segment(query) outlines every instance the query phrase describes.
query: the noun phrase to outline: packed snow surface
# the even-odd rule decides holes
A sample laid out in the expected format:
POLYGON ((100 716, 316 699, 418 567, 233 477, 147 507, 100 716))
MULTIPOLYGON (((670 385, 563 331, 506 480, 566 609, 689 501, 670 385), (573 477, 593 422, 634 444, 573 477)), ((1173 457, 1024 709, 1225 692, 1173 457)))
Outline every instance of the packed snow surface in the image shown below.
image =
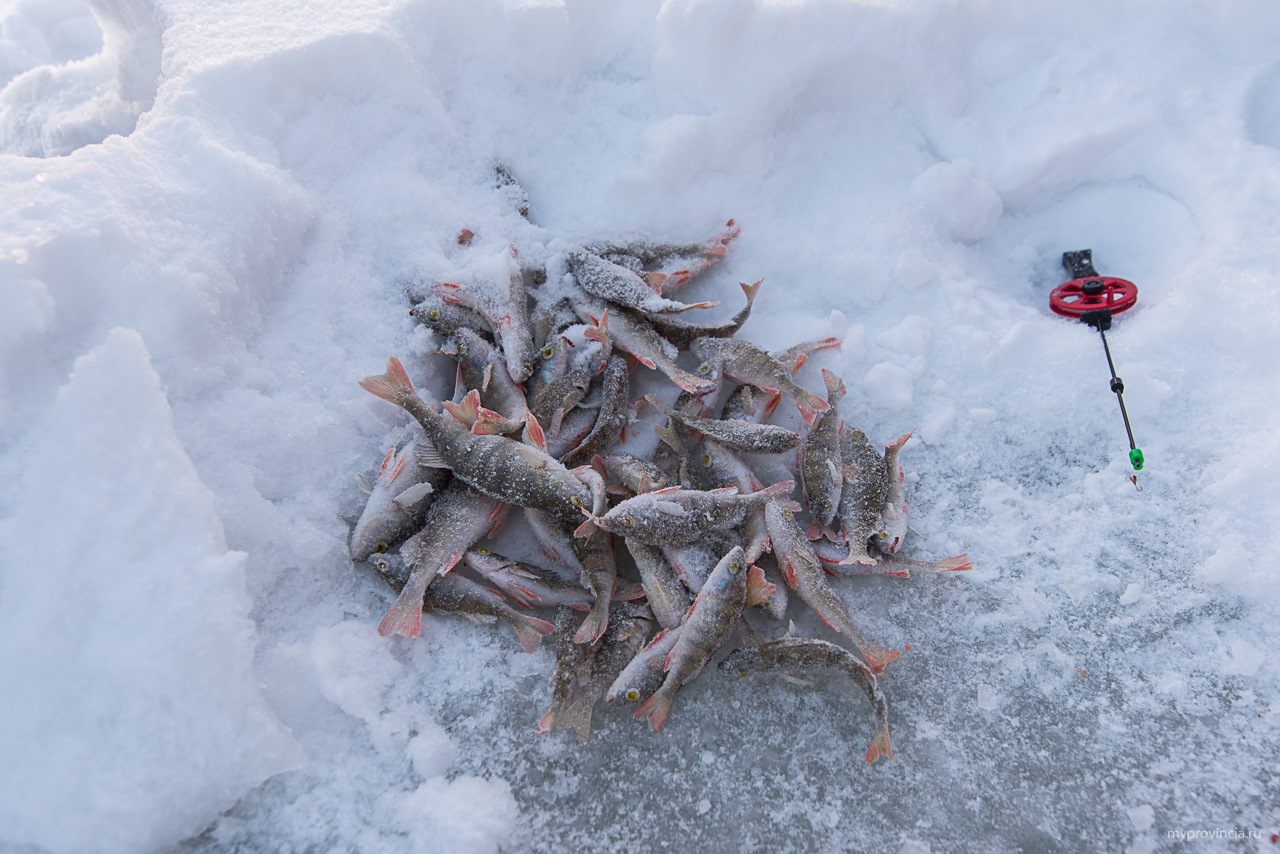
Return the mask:
MULTIPOLYGON (((0 776, 0 848, 27 851, 879 850, 884 851, 1269 850, 1280 816, 1280 619, 1280 442, 1275 364, 1280 360, 1280 6, 1266 0, 1128 2, 833 0, 195 2, 191 0, 10 0, 0 3, 0 776), (845 418, 880 443, 917 428, 903 454, 912 527, 904 552, 924 559, 968 552, 971 572, 836 582, 871 641, 907 652, 882 676, 896 760, 863 763, 872 728, 860 694, 839 680, 803 689, 764 677, 731 680, 710 669, 681 693, 661 734, 602 705, 590 740, 531 733, 549 698, 552 644, 526 656, 507 629, 429 617, 419 639, 377 637, 392 591, 346 550, 363 498, 354 480, 410 435, 407 416, 355 385, 399 354, 420 387, 445 395, 454 369, 407 314, 410 283, 484 278, 508 244, 534 264, 579 241, 637 231, 680 240, 706 239, 732 216, 743 229, 726 258, 680 298, 739 305, 738 281, 765 280, 742 336, 774 349, 835 333, 844 346, 816 354, 797 379, 820 394, 822 366, 846 379, 845 418), (1097 333, 1047 311, 1063 251, 1090 248, 1100 272, 1135 280, 1142 294, 1107 335, 1146 467, 1131 485, 1126 440, 1097 333), (529 193, 528 220, 493 185, 493 164, 504 164, 529 193)), ((805 611, 800 632, 835 637, 805 611)))

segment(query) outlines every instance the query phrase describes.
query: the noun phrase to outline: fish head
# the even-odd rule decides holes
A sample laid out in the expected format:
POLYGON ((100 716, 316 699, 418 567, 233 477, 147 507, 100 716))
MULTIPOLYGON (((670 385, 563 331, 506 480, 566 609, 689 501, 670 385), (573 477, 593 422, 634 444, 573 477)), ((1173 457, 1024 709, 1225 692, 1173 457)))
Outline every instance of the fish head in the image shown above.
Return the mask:
POLYGON ((872 539, 878 549, 884 554, 896 554, 906 536, 908 521, 907 523, 906 506, 904 502, 901 509, 891 513, 887 512, 882 518, 880 527, 872 539))
POLYGON ((406 561, 398 554, 383 553, 374 555, 371 562, 376 570, 387 579, 394 588, 401 589, 407 582, 410 575, 410 569, 406 561))
POLYGON ((401 521, 394 516, 382 514, 361 519, 353 533, 350 545, 350 554, 353 561, 358 562, 370 559, 371 556, 386 553, 391 543, 395 541, 402 527, 401 521))
POLYGON ((718 665, 719 671, 740 677, 747 677, 757 665, 760 659, 760 652, 756 649, 743 648, 734 650, 718 665))

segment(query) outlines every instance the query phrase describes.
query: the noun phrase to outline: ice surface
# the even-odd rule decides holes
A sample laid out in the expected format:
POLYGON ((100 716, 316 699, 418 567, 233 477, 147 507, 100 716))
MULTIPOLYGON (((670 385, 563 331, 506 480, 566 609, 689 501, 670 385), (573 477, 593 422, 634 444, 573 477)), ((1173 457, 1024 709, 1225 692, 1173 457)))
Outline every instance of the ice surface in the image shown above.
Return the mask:
MULTIPOLYGON (((1065 851, 1176 848, 1167 831, 1242 827, 1277 833, 1280 702, 1276 667, 1280 517, 1276 293, 1280 288, 1280 13, 1272 2, 861 2, 370 0, 360 3, 12 0, 0 10, 0 484, 0 682, 0 843, 60 850, 708 850, 1065 851), (896 759, 867 767, 868 716, 843 686, 704 676, 683 690, 659 735, 614 708, 597 710, 590 741, 531 733, 549 697, 550 649, 525 656, 506 629, 432 618, 415 641, 375 635, 392 593, 346 553, 363 497, 354 480, 410 435, 403 414, 355 386, 397 353, 419 386, 445 394, 453 368, 407 314, 406 284, 480 276, 509 245, 536 266, 577 240, 631 231, 702 240, 732 216, 744 232, 686 298, 738 300, 737 281, 765 280, 743 335, 773 350, 843 330, 843 348, 816 353, 797 379, 820 392, 822 366, 846 378, 845 420, 880 443, 919 427, 903 458, 911 518, 908 557, 971 556, 969 573, 836 581, 870 641, 911 649, 882 678, 896 759), (1097 334, 1046 309, 1062 251, 1091 247, 1099 270, 1138 282, 1141 300, 1107 335, 1147 467, 1131 485, 1126 441, 1097 334), (493 186, 493 163, 504 163, 529 193, 528 221, 493 186), (94 802, 111 768, 128 780, 94 802)), ((797 630, 834 638, 807 613, 797 630)))

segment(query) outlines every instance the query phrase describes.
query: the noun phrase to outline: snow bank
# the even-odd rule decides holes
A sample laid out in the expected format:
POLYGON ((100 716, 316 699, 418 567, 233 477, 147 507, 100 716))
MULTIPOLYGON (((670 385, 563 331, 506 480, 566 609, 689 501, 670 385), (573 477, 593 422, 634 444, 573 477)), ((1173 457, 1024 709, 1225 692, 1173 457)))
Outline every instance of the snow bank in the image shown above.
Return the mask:
POLYGON ((228 551, 213 502, 173 431, 171 412, 140 335, 117 327, 103 344, 78 360, 28 461, 15 515, 0 523, 0 584, 0 696, 0 721, 6 744, 0 775, 0 825, 9 841, 35 843, 56 852, 155 850, 195 834, 251 787, 299 762, 299 748, 266 705, 252 670, 255 635, 243 582, 244 553, 228 551))

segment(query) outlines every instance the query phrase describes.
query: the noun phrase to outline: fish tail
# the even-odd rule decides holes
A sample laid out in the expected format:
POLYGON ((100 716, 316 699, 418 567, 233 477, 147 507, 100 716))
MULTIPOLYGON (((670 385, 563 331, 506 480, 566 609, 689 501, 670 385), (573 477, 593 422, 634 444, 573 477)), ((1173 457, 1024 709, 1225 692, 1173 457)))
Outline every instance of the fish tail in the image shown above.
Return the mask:
POLYGON ((868 764, 872 763, 882 756, 890 760, 894 759, 894 755, 892 751, 887 724, 882 724, 876 735, 873 739, 868 749, 866 756, 866 761, 868 764))
POLYGON ((385 637, 398 634, 408 637, 416 637, 420 635, 422 612, 422 601, 423 591, 412 589, 417 585, 407 585, 405 589, 393 604, 380 623, 378 629, 378 635, 385 637))
POLYGON ((746 596, 745 607, 751 607, 768 602, 770 598, 778 592, 775 585, 765 580, 763 570, 758 566, 752 565, 748 571, 746 581, 746 596))
POLYGON ((555 626, 548 622, 525 615, 516 613, 510 621, 525 652, 532 653, 537 650, 544 636, 555 631, 555 626))
POLYGON ((754 494, 757 495, 769 495, 770 499, 775 498, 782 500, 786 498, 794 491, 795 483, 792 479, 784 481, 780 481, 754 494))
POLYGON ((967 554, 962 554, 957 556, 944 559, 934 562, 937 568, 929 570, 935 572, 960 571, 971 570, 972 564, 967 557, 967 554))
POLYGON ((915 429, 914 429, 909 432, 900 436, 896 440, 886 443, 886 452, 891 451, 895 452, 900 451, 907 441, 914 435, 915 429))
POLYGON ((812 425, 818 412, 829 408, 829 403, 805 389, 800 388, 794 398, 802 417, 808 425, 812 425))
POLYGON ((574 643, 595 644, 606 629, 608 621, 608 598, 602 597, 603 604, 598 600, 596 605, 587 615, 574 637, 574 643))
POLYGON ((763 278, 749 285, 745 283, 740 282, 740 286, 743 290, 749 304, 753 303, 758 291, 764 280, 763 278))
POLYGON ((541 735, 548 734, 554 726, 558 717, 559 711, 556 704, 553 704, 539 720, 534 730, 534 734, 541 735))
POLYGON ((637 708, 634 717, 638 720, 647 720, 652 731, 661 732, 670 709, 674 694, 674 690, 668 690, 665 682, 662 687, 637 708))
POLYGON ((886 666, 901 655, 901 651, 893 650, 885 650, 855 638, 855 644, 871 666, 872 671, 877 675, 882 674, 886 666))
POLYGON ((387 373, 380 375, 367 377, 359 382, 360 386, 371 393, 383 399, 401 406, 413 396, 416 392, 401 362, 394 356, 390 356, 387 363, 387 373))
POLYGON ((822 374, 827 391, 828 403, 833 404, 839 402, 848 393, 841 377, 834 372, 823 367, 822 374))
POLYGON ((564 713, 560 715, 555 725, 559 729, 574 729, 581 741, 585 742, 588 738, 591 726, 592 717, 595 703, 587 697, 582 697, 575 701, 564 713))

